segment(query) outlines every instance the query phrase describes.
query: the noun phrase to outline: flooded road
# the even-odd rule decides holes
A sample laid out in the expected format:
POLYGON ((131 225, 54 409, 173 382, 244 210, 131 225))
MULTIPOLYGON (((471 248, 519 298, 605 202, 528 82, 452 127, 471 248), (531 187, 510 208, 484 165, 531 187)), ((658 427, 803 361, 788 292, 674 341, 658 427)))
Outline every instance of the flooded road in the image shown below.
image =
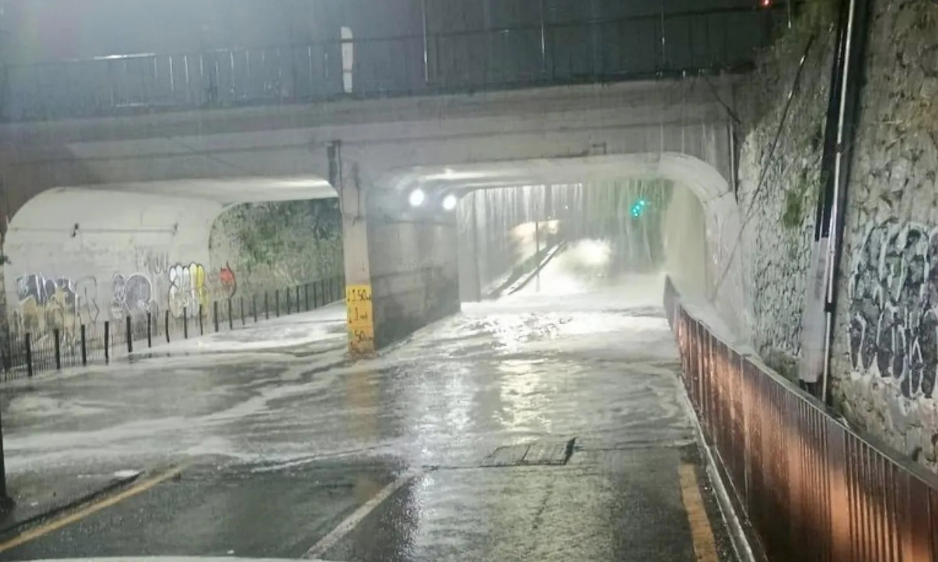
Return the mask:
MULTIPOLYGON (((710 500, 694 443, 692 422, 681 406, 677 352, 654 290, 657 277, 583 281, 553 292, 525 290, 498 302, 463 305, 463 313, 425 329, 377 359, 351 364, 344 359, 342 309, 284 318, 251 336, 236 331, 217 340, 116 366, 3 388, 8 467, 11 472, 100 474, 122 469, 146 470, 152 476, 171 466, 183 467, 177 475, 0 554, 4 560, 127 555, 202 555, 307 558, 341 561, 484 560, 628 560, 661 561, 730 560, 719 517, 710 500), (699 527, 711 530, 718 558, 699 557, 699 527), (702 498, 707 517, 695 516, 694 496, 702 498), (279 331, 294 334, 288 344, 278 345, 279 331), (315 333, 309 341, 297 341, 296 333, 315 333)), ((561 258, 541 273, 551 281, 541 287, 559 287, 570 266, 561 258)))

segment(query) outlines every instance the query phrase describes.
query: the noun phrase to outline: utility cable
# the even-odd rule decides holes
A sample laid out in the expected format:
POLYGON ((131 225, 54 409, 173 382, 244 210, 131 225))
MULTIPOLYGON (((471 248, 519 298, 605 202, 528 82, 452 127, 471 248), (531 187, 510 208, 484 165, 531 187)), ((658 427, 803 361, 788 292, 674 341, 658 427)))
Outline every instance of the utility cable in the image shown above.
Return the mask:
POLYGON ((817 36, 812 34, 809 38, 802 56, 784 107, 782 114, 768 157, 766 164, 761 171, 759 180, 744 218, 741 224, 728 260, 712 292, 709 300, 713 302, 728 274, 740 244, 743 233, 753 215, 753 211, 763 188, 766 176, 775 158, 775 153, 781 138, 781 134, 788 117, 795 92, 800 82, 808 55, 817 36))

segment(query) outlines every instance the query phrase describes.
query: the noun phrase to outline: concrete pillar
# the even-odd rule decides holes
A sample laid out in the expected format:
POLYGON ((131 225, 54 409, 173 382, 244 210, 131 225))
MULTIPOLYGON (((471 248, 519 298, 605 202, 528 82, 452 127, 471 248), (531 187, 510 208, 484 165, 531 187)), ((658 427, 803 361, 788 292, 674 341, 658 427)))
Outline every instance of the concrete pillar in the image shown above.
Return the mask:
POLYGON ((430 209, 413 211, 407 207, 404 194, 388 189, 384 190, 360 179, 355 165, 343 178, 338 178, 343 226, 343 240, 345 255, 347 318, 350 356, 367 358, 380 348, 405 338, 416 330, 460 310, 455 213, 430 209))
POLYGON ((378 212, 371 206, 373 214, 368 227, 371 279, 373 290, 375 345, 380 348, 405 338, 415 331, 459 310, 460 306, 459 292, 458 251, 455 214, 425 210, 413 212, 408 209, 395 208, 393 199, 378 212))
POLYGON ((375 329, 373 313, 367 210, 367 194, 360 184, 356 176, 345 182, 339 190, 340 206, 342 217, 345 272, 346 278, 346 297, 349 343, 349 353, 354 357, 367 357, 375 353, 375 329))

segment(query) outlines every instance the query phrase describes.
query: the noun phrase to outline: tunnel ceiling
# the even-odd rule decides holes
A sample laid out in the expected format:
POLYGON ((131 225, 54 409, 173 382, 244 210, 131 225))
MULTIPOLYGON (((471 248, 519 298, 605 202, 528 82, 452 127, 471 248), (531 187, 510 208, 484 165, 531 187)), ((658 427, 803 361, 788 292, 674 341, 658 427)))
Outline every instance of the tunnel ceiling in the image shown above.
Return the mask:
POLYGON ((592 183, 631 178, 665 178, 688 187, 704 201, 723 196, 728 190, 728 182, 714 168, 700 160, 686 155, 674 153, 648 153, 644 154, 602 156, 583 156, 564 158, 414 168, 393 173, 379 182, 398 191, 407 191, 419 187, 432 193, 451 192, 467 192, 472 190, 525 185, 592 183))

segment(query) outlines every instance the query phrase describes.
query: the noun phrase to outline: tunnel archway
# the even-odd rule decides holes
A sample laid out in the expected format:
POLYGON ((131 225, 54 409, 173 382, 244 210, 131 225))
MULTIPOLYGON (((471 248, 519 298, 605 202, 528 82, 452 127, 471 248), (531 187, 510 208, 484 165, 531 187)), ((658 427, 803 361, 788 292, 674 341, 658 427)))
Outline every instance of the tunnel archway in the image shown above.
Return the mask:
MULTIPOLYGON (((743 284, 738 259, 734 251, 741 223, 739 210, 728 180, 713 166, 696 157, 680 153, 664 152, 479 163, 414 168, 386 173, 379 183, 390 188, 384 195, 386 205, 406 204, 407 193, 414 189, 426 190, 431 206, 445 194, 455 193, 464 198, 470 194, 486 190, 538 185, 598 185, 609 181, 641 178, 663 180, 686 190, 692 197, 681 201, 686 207, 698 202, 703 214, 702 232, 695 236, 706 241, 701 250, 705 253, 703 266, 707 279, 693 288, 700 297, 710 301, 730 325, 744 333, 745 325, 743 284)), ((674 271, 686 281, 696 282, 696 273, 674 271)), ((681 267, 681 261, 671 260, 671 267, 681 267)))
MULTIPOLYGON (((172 312, 172 316, 194 316, 200 304, 235 294, 240 284, 242 290, 252 288, 246 271, 238 271, 238 244, 229 244, 223 252, 212 251, 212 236, 237 234, 237 230, 216 227, 217 220, 241 209, 262 205, 289 207, 311 201, 336 198, 336 193, 329 183, 318 177, 282 177, 128 183, 50 189, 28 200, 11 219, 4 240, 4 288, 12 332, 47 332, 56 327, 67 336, 81 325, 98 325, 104 321, 172 312)), ((341 242, 336 247, 341 261, 341 242)))

